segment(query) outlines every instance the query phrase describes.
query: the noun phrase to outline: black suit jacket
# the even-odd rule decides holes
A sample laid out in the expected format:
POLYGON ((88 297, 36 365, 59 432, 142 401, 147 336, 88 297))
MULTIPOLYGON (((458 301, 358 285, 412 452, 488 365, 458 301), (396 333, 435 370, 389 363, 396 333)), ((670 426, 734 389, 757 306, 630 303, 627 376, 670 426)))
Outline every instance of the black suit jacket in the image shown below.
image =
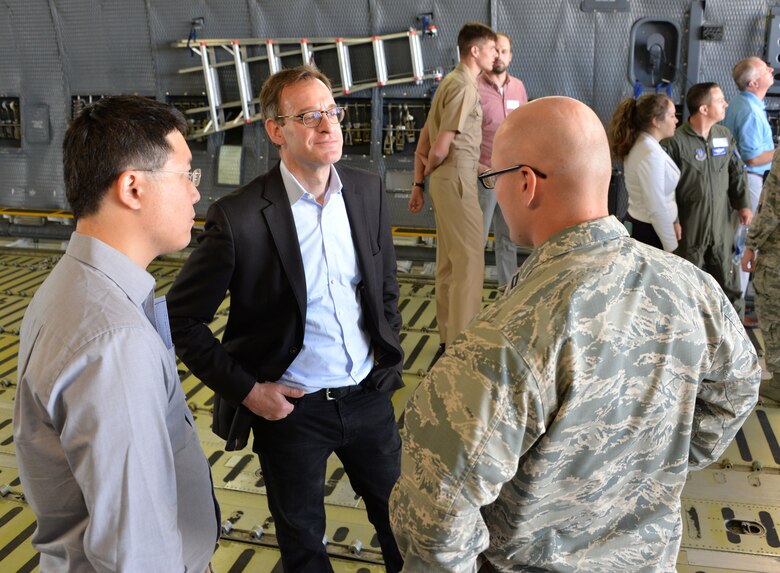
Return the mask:
MULTIPOLYGON (((254 415, 240 404, 256 382, 277 381, 299 353, 303 343, 306 312, 306 290, 304 269, 290 204, 278 164, 273 169, 213 204, 208 210, 204 232, 198 238, 198 246, 188 259, 167 296, 173 338, 179 358, 206 385, 215 391, 213 431, 227 441, 226 450, 239 449, 246 445, 254 415), (221 343, 207 327, 213 319, 227 292, 230 296, 230 310, 221 343)), ((376 364, 365 384, 377 390, 388 391, 401 387, 402 352, 399 340, 401 317, 397 307, 399 292, 396 276, 396 263, 383 187, 377 175, 342 166, 337 166, 362 281, 359 286, 366 327, 371 338, 376 364)))

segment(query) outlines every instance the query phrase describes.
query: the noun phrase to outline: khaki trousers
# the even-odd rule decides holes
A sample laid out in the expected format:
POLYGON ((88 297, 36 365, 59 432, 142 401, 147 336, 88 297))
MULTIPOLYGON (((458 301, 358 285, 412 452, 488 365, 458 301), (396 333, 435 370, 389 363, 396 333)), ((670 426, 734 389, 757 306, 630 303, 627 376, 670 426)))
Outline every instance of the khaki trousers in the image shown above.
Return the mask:
POLYGON ((460 162, 456 165, 446 163, 436 168, 430 177, 430 195, 435 211, 437 231, 436 269, 435 278, 437 321, 441 342, 449 345, 481 309, 484 277, 484 252, 482 212, 478 202, 477 187, 477 162, 460 162))

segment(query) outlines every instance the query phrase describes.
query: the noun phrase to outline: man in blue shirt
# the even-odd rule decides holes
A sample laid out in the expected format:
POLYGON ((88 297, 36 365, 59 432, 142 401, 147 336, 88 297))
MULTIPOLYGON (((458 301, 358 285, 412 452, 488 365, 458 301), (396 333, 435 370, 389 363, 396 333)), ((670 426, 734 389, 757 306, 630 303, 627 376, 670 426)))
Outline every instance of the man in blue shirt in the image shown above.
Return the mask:
MULTIPOLYGON (((723 123, 733 134, 741 157, 747 167, 748 179, 747 179, 752 211, 756 214, 762 189, 764 175, 770 168, 775 146, 765 110, 764 100, 767 90, 774 84, 774 69, 757 57, 749 57, 737 62, 732 71, 732 75, 739 90, 738 94, 730 100, 723 123)), ((749 273, 740 272, 743 296, 747 288, 749 273)))
POLYGON ((180 358, 203 383, 216 392, 213 430, 227 441, 226 450, 243 448, 252 429, 285 572, 332 573, 323 538, 326 523, 324 503, 327 460, 333 452, 339 457, 355 492, 363 498, 369 519, 375 527, 388 573, 400 572, 402 561, 389 525, 388 496, 400 472, 400 440, 390 394, 402 385, 399 334, 402 320, 396 304, 399 296, 393 245, 384 190, 379 176, 340 165, 344 109, 335 103, 327 77, 311 66, 298 66, 270 76, 259 95, 268 136, 278 149, 281 161, 268 172, 210 206, 203 234, 168 295, 172 332, 180 358), (229 291, 230 313, 220 341, 214 336, 208 326, 229 291))

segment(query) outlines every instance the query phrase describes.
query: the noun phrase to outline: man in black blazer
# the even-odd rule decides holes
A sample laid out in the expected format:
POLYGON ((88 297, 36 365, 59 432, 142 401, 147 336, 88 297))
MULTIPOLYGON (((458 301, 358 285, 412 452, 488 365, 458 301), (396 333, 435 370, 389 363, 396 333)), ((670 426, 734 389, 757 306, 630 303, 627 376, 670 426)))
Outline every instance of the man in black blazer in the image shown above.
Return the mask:
POLYGON ((400 471, 400 441, 390 396, 401 385, 400 318, 395 257, 382 184, 378 176, 335 164, 341 158, 343 109, 335 104, 328 79, 313 67, 301 66, 271 75, 259 94, 267 132, 282 161, 264 175, 214 203, 208 211, 205 230, 167 297, 173 337, 180 359, 216 394, 213 430, 227 441, 228 451, 246 446, 250 428, 254 432, 254 451, 258 452, 285 572, 332 572, 323 542, 325 527, 324 494, 326 462, 331 453, 337 453, 354 489, 365 501, 369 520, 375 526, 388 572, 399 571, 403 564, 389 526, 388 497, 400 471), (228 291, 231 311, 220 343, 207 328, 228 291))

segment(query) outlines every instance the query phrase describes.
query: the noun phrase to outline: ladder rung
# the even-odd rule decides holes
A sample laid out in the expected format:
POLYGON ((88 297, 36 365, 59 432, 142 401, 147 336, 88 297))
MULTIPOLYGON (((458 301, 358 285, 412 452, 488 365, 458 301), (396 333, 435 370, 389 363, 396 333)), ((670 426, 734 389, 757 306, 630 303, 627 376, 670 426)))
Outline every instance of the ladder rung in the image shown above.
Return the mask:
MULTIPOLYGON (((187 48, 200 57, 201 65, 179 69, 178 74, 202 72, 209 106, 186 109, 185 113, 191 115, 208 113, 209 120, 199 131, 188 134, 189 138, 200 137, 262 119, 257 109, 258 97, 253 98, 249 64, 267 60, 270 74, 280 72, 282 58, 298 56, 305 63, 311 63, 315 53, 335 49, 338 62, 341 85, 334 88, 333 95, 344 95, 378 86, 394 85, 413 82, 418 84, 427 78, 441 79, 441 72, 437 70, 427 74, 424 70, 420 40, 421 32, 413 28, 403 32, 360 38, 205 39, 196 41, 180 40, 172 45, 176 47, 187 48), (385 42, 389 40, 401 40, 405 37, 408 41, 412 72, 411 76, 397 74, 392 78, 388 73, 385 42), (349 47, 370 44, 373 52, 376 80, 365 80, 353 85, 352 69, 349 47), (235 69, 239 100, 222 102, 219 71, 226 68, 235 69), (217 61, 216 48, 221 48, 231 53, 231 58, 217 61), (230 119, 226 121, 224 110, 239 107, 242 111, 230 114, 230 119), (256 51, 264 45, 264 53, 249 54, 249 47, 256 51), (298 47, 287 50, 283 46, 298 47)), ((357 139, 360 132, 355 126, 357 139)))
POLYGON ((340 73, 342 82, 341 91, 345 94, 350 94, 352 85, 351 65, 349 55, 349 49, 343 39, 339 38, 336 43, 337 53, 340 73))

